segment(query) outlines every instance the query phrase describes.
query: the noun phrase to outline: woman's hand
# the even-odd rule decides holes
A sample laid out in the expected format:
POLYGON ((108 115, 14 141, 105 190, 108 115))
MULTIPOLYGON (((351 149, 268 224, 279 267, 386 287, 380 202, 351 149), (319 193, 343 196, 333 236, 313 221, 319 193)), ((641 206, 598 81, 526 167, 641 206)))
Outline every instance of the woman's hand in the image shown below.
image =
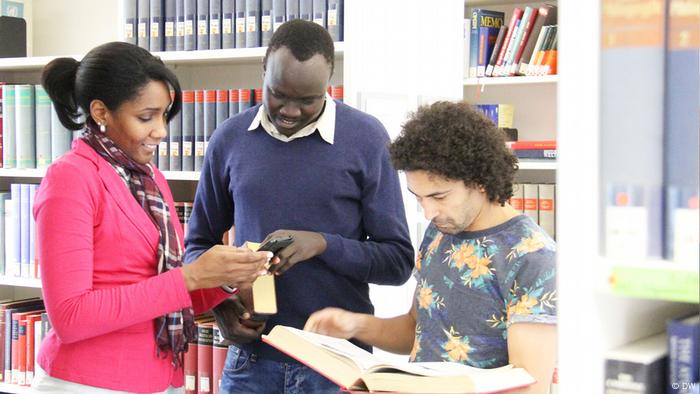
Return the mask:
POLYGON ((188 291, 206 288, 213 288, 225 285, 237 288, 249 288, 258 276, 266 273, 265 265, 273 255, 269 252, 253 252, 247 248, 219 245, 215 245, 197 258, 194 262, 184 265, 181 269, 188 291))

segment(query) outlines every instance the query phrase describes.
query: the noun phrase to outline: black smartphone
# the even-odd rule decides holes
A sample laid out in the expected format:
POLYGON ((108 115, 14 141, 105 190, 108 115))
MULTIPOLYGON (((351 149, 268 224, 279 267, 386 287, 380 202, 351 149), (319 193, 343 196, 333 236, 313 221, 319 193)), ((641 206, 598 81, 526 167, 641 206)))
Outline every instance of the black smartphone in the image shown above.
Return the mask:
POLYGON ((270 251, 275 255, 283 249, 291 244, 294 240, 292 236, 286 236, 282 237, 275 237, 268 240, 263 243, 258 249, 258 251, 270 251))

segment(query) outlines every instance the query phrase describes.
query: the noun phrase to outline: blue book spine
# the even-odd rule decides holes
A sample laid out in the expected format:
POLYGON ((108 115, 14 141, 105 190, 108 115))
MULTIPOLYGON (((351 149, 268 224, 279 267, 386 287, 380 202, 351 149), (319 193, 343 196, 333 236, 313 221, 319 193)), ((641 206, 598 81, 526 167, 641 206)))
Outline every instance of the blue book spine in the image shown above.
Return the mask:
POLYGON ((137 45, 149 51, 150 45, 149 35, 150 17, 150 0, 138 0, 138 9, 137 13, 138 17, 137 32, 137 45))
POLYGON ((150 0, 149 8, 150 22, 150 34, 149 38, 150 42, 150 51, 154 52, 163 51, 164 43, 164 33, 163 0, 150 0))
POLYGON ((343 41, 344 13, 344 4, 343 0, 328 0, 327 23, 327 29, 334 41, 343 41))
POLYGON ((137 8, 137 0, 124 0, 123 3, 124 16, 125 20, 124 31, 124 41, 136 45, 137 43, 137 8))
POLYGON ((268 45, 273 33, 273 7, 272 0, 261 0, 261 6, 260 11, 261 17, 261 46, 266 47, 268 45))
POLYGON ((184 0, 184 38, 183 42, 185 51, 197 50, 197 0, 184 0))
POLYGON ((495 25, 496 21, 500 21, 499 27, 503 24, 504 14, 501 12, 475 8, 477 9, 472 9, 470 31, 470 46, 469 73, 469 77, 473 78, 477 76, 477 71, 479 56, 479 35, 481 27, 495 25))
POLYGON ((169 166, 171 171, 182 171, 182 110, 171 119, 169 126, 169 133, 168 135, 170 152, 169 155, 170 162, 169 166))
POLYGON ((246 47, 248 48, 261 47, 261 0, 245 0, 246 10, 246 47))
POLYGON ((312 5, 313 22, 316 23, 325 28, 327 28, 327 8, 328 6, 326 0, 313 0, 312 5))
POLYGON ((246 0, 235 0, 235 48, 246 48, 246 0))
POLYGON ((200 171, 202 166, 205 149, 205 142, 204 119, 205 115, 204 110, 204 90, 195 90, 194 117, 194 141, 195 145, 194 158, 194 171, 200 171))
POLYGON ((185 38, 185 11, 184 0, 175 0, 175 4, 176 8, 175 10, 176 16, 176 51, 181 51, 185 50, 184 40, 185 38))
POLYGON ((29 187, 29 275, 27 276, 34 278, 38 277, 38 257, 36 253, 36 224, 33 213, 35 195, 38 188, 38 184, 30 184, 29 187))
POLYGON ((301 19, 309 21, 313 21, 313 0, 299 0, 299 19, 301 19))
POLYGON ((196 40, 197 50, 209 50, 209 0, 197 0, 197 13, 196 40))
POLYGON ((19 224, 18 240, 19 250, 19 264, 18 271, 20 277, 28 277, 29 268, 29 190, 27 184, 19 184, 19 211, 17 217, 19 224))
POLYGON ((221 90, 217 90, 216 103, 216 127, 218 128, 229 116, 229 97, 228 90, 224 89, 219 89, 221 90))
POLYGON ((272 14, 273 32, 277 30, 286 20, 286 11, 285 0, 272 0, 272 14))
POLYGON ((519 158, 536 159, 557 159, 557 150, 553 149, 519 149, 514 151, 515 155, 519 158))
POLYGON ((194 91, 191 90, 183 91, 182 129, 182 171, 194 171, 194 132, 195 123, 194 102, 194 91))
POLYGON ((222 49, 222 44, 221 40, 222 38, 222 31, 221 27, 222 21, 222 5, 221 0, 209 0, 209 49, 222 49))
POLYGON ((285 6, 286 12, 286 21, 288 21, 301 18, 300 17, 299 10, 300 4, 299 0, 286 0, 285 6))
POLYGON ((173 51, 177 50, 177 9, 176 0, 165 0, 164 7, 164 51, 173 51))
POLYGON ((683 319, 668 321, 667 326, 668 347, 669 359, 669 375, 667 391, 668 394, 689 394, 693 386, 700 386, 700 316, 696 315, 683 319))
POLYGON ((254 100, 254 92, 250 89, 239 89, 239 107, 238 111, 239 113, 243 112, 252 106, 252 100, 254 100))
POLYGON ((222 27, 221 25, 222 33, 221 31, 222 39, 222 48, 226 49, 235 48, 235 0, 222 0, 222 7, 221 11, 222 15, 222 27))

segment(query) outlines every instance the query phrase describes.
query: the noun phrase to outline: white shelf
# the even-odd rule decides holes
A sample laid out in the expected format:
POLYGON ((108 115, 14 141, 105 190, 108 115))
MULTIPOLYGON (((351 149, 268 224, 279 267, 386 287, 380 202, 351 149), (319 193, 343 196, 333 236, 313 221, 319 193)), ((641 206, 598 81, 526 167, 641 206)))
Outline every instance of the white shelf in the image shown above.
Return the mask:
POLYGON ((469 7, 486 6, 499 6, 521 4, 536 4, 538 5, 542 2, 539 0, 465 0, 465 6, 469 7))
POLYGON ((11 393, 16 394, 27 393, 31 390, 29 386, 20 386, 12 384, 4 383, 0 382, 0 392, 5 393, 11 393))
MULTIPOLYGON (((153 54, 160 57, 167 64, 175 65, 180 64, 201 64, 224 63, 234 64, 239 63, 252 63, 261 62, 266 52, 267 47, 261 47, 259 48, 249 48, 191 51, 155 52, 153 54)), ((37 70, 41 69, 52 60, 60 56, 43 56, 41 57, 9 58, 0 59, 0 71, 8 71, 37 70)), ((336 58, 342 59, 344 51, 344 42, 335 42, 336 58)), ((80 55, 65 55, 68 57, 72 57, 80 61, 84 55, 80 55)))
MULTIPOLYGON (((39 179, 45 177, 46 169, 0 169, 0 178, 35 178, 39 179)), ((167 180, 174 180, 195 181, 199 180, 200 173, 195 171, 163 171, 163 174, 167 180)))
POLYGON ((555 171, 557 168, 557 162, 554 160, 546 160, 524 159, 520 159, 518 163, 519 170, 548 170, 555 171))
MULTIPOLYGON (((30 278, 16 277, 6 276, 2 275, 4 276, 0 276, 0 285, 21 287, 36 288, 41 288, 41 280, 36 278, 30 278)), ((2 391, 0 388, 0 392, 2 391)))
POLYGON ((464 86, 472 87, 473 86, 506 85, 537 84, 552 84, 557 83, 559 79, 559 75, 547 75, 543 76, 524 76, 502 77, 468 78, 464 80, 464 86))

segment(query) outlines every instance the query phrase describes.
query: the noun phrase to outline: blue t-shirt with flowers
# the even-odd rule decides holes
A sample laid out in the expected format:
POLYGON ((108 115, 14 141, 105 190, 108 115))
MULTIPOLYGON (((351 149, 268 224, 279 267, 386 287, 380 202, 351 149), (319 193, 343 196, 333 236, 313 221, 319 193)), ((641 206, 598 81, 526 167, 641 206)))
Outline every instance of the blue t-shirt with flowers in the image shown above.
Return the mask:
POLYGON ((411 362, 444 361, 459 362, 479 368, 494 368, 508 364, 507 326, 520 322, 532 322, 556 324, 556 288, 555 261, 556 243, 527 215, 519 215, 502 224, 482 231, 464 232, 454 235, 441 233, 431 224, 426 232, 417 257, 415 275, 418 283, 416 291, 417 321, 414 346, 411 355, 411 362))

